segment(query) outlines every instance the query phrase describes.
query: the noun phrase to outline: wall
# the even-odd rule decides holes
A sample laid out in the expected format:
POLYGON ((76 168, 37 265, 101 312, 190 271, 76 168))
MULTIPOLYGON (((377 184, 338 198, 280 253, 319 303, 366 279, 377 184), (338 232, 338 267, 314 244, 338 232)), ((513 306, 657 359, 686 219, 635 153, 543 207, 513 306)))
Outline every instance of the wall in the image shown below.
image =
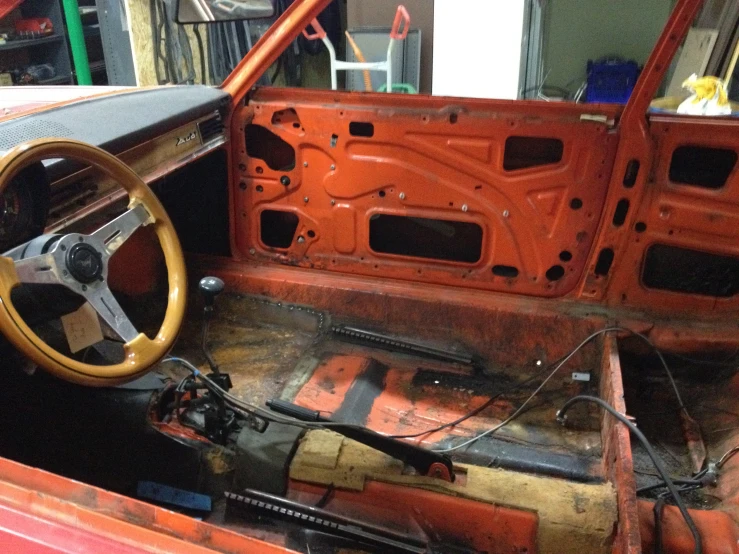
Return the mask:
POLYGON ((588 60, 615 55, 635 60, 642 65, 651 52, 672 8, 673 0, 548 0, 546 4, 544 49, 542 75, 549 74, 545 84, 568 88, 573 93, 586 78, 586 65, 588 60))

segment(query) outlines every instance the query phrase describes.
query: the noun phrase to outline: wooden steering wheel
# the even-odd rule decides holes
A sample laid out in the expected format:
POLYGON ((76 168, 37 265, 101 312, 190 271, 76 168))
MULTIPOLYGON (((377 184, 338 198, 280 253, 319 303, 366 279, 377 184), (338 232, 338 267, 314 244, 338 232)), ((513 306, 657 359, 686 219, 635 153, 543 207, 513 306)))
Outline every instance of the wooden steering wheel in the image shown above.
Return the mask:
POLYGON ((64 158, 82 162, 99 170, 116 181, 127 191, 130 200, 127 212, 88 235, 73 233, 61 236, 46 253, 18 260, 0 256, 0 331, 25 355, 40 366, 63 379, 86 385, 109 386, 128 381, 145 372, 167 354, 178 335, 184 316, 186 301, 186 273, 183 254, 174 228, 162 205, 151 190, 133 170, 114 156, 96 147, 79 141, 47 138, 31 141, 10 150, 0 160, 0 194, 23 168, 45 159, 64 158), (62 285, 83 297, 124 342, 125 359, 121 363, 104 366, 92 365, 69 358, 46 344, 25 322, 12 304, 10 291, 21 283, 62 285), (152 224, 165 256, 169 286, 168 303, 161 329, 153 340, 138 332, 109 289, 107 280, 109 258, 139 227, 152 224))

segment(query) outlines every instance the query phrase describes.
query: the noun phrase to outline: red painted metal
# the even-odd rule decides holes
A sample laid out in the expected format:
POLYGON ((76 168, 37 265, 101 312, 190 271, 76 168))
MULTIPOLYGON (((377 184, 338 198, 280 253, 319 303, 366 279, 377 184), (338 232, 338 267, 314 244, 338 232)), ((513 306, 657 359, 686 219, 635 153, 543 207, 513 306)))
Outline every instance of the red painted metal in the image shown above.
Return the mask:
MULTIPOLYGON (((712 511, 690 510, 691 516, 694 520, 702 538, 704 554, 735 554, 739 552, 739 526, 729 515, 719 510, 712 511)), ((675 506, 666 506, 662 517, 664 551, 670 554, 689 554, 694 552, 694 540, 681 515, 675 506)), ((641 551, 645 553, 654 552, 654 542, 655 538, 654 525, 653 502, 639 501, 638 506, 641 540, 641 551)))
MULTIPOLYGON (((547 297, 563 296, 575 288, 585 268, 601 212, 618 135, 603 123, 582 121, 581 116, 597 114, 610 121, 617 116, 619 107, 552 103, 494 101, 326 91, 264 88, 253 92, 248 106, 233 117, 241 123, 234 135, 234 175, 245 185, 234 190, 235 239, 239 257, 335 271, 547 297), (482 254, 477 263, 434 261, 373 251, 369 234, 370 221, 380 215, 394 215, 478 224, 483 232, 482 254), (561 161, 536 167, 505 170, 504 147, 509 137, 560 138, 564 146, 561 161), (245 136, 250 132, 247 124, 267 128, 295 151, 294 169, 271 169, 291 163, 287 160, 262 160, 249 155, 245 136), (265 209, 293 213, 300 218, 296 239, 288 248, 269 247, 260 237, 260 217, 265 209), (372 122, 373 137, 351 136, 350 122, 372 122), (492 273, 495 266, 515 267, 520 274, 511 278, 492 273)), ((264 145, 273 156, 278 147, 277 140, 264 145)))
MULTIPOLYGON (((362 492, 334 490, 325 509, 419 536, 460 544, 490 554, 537 553, 536 540, 538 516, 533 513, 474 501, 415 488, 372 481, 368 481, 362 492)), ((290 481, 288 496, 301 502, 315 504, 326 492, 326 488, 297 481, 290 481)))
MULTIPOLYGON (((67 534, 90 532, 92 539, 133 548, 135 552, 183 554, 239 554, 246 552, 257 554, 287 554, 294 552, 279 545, 271 544, 164 509, 53 474, 0 458, 0 506, 39 520, 39 533, 19 534, 17 540, 38 538, 59 553, 66 543, 61 539, 55 541, 53 531, 60 525, 69 529, 67 534), (51 525, 42 531, 41 525, 51 525)), ((4 522, 10 522, 10 514, 0 511, 0 530, 4 522)), ((99 548, 96 552, 118 552, 99 548)))
POLYGON ((236 108, 240 105, 248 92, 257 82, 259 78, 276 60, 292 41, 296 39, 309 23, 313 19, 329 4, 331 0, 303 0, 293 3, 283 14, 265 33, 222 84, 221 88, 232 96, 232 107, 236 108))
POLYGON ((21 510, 15 510, 0 504, 0 544, 4 553, 9 554, 109 554, 139 554, 145 550, 124 544, 114 539, 70 525, 35 516, 21 510))
MULTIPOLYGON (((614 541, 614 552, 621 554, 640 554, 639 514, 637 508, 636 483, 634 475, 629 430, 604 411, 602 416, 601 431, 603 449, 602 460, 605 475, 616 486, 619 518, 614 541)), ((621 368, 618 352, 617 342, 614 336, 610 335, 603 339, 603 353, 601 363, 600 388, 600 397, 621 413, 626 414, 621 368)))

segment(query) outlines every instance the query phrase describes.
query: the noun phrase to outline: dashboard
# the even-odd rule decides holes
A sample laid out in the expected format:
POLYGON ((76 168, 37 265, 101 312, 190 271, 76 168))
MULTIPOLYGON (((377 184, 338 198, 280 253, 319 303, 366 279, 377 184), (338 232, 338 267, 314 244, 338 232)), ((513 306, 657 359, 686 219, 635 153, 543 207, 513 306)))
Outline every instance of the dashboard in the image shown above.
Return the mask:
MULTIPOLYGON (((148 184, 155 183, 222 148, 228 139, 223 120, 229 97, 220 90, 201 86, 146 89, 87 99, 0 123, 0 153, 26 141, 46 137, 59 137, 80 140, 100 147, 116 155, 131 167, 148 184)), ((94 214, 115 210, 119 204, 125 207, 127 196, 117 183, 69 160, 54 159, 28 168, 18 175, 0 196, 0 254, 42 233, 56 233, 85 227, 85 220, 94 214)))

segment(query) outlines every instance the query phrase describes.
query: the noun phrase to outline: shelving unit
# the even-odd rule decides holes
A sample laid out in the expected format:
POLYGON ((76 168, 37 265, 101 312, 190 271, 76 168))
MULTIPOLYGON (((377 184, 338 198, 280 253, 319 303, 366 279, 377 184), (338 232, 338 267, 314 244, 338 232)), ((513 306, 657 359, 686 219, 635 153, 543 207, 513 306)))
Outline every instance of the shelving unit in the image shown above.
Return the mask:
POLYGON ((95 0, 79 0, 79 11, 88 59, 89 67, 93 85, 105 85, 109 84, 109 79, 106 70, 106 64, 101 33, 101 26, 99 16, 100 7, 95 0))
POLYGON ((13 40, 0 45, 0 72, 15 70, 22 70, 31 65, 48 64, 54 67, 56 73, 54 77, 41 82, 40 84, 72 84, 73 76, 63 17, 59 0, 25 0, 19 7, 0 21, 0 31, 5 32, 13 32, 16 20, 28 18, 47 18, 52 22, 54 34, 25 40, 13 40))

